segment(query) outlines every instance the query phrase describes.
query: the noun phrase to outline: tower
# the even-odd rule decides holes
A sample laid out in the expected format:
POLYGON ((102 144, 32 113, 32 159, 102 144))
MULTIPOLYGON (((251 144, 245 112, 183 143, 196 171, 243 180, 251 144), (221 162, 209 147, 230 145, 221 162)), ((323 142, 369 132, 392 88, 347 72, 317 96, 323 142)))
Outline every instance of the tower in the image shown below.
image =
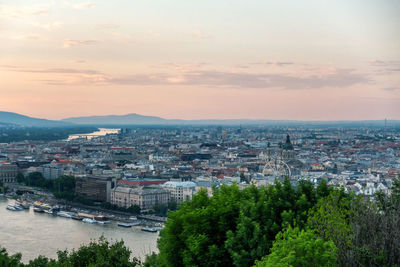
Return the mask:
POLYGON ((278 153, 280 160, 287 162, 295 159, 295 153, 294 148, 290 140, 290 137, 288 133, 286 137, 286 142, 283 144, 281 146, 278 153))

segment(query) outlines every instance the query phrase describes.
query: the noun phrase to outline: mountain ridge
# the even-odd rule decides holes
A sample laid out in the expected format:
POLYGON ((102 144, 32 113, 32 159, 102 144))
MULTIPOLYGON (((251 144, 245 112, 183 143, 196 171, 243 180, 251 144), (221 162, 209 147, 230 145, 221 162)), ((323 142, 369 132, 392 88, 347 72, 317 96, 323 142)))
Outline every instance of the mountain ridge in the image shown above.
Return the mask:
MULTIPOLYGON (((332 121, 312 121, 290 120, 270 120, 248 119, 204 119, 194 120, 172 119, 167 119, 156 116, 150 116, 133 113, 122 115, 83 116, 77 117, 72 117, 59 120, 51 120, 32 117, 12 112, 4 111, 0 111, 0 127, 20 126, 25 127, 61 127, 81 125, 273 125, 277 126, 294 125, 303 125, 328 126, 345 125, 366 126, 384 126, 384 120, 371 120, 349 121, 342 120, 332 121)), ((388 120, 389 125, 393 125, 400 126, 400 120, 388 120)))
POLYGON ((32 117, 12 112, 4 111, 0 111, 0 125, 5 126, 12 126, 35 127, 59 127, 71 125, 73 124, 66 122, 62 121, 50 120, 32 117))
MULTIPOLYGON (((70 122, 76 124, 99 125, 261 125, 283 125, 287 124, 294 125, 298 124, 299 125, 327 125, 346 124, 369 125, 384 125, 384 120, 373 120, 347 121, 343 120, 333 121, 312 121, 290 120, 271 120, 249 119, 201 119, 195 120, 173 119, 167 119, 156 116, 150 116, 133 113, 122 115, 113 115, 91 116, 74 117, 62 119, 62 121, 70 122)), ((400 120, 390 120, 390 123, 400 124, 400 120)))

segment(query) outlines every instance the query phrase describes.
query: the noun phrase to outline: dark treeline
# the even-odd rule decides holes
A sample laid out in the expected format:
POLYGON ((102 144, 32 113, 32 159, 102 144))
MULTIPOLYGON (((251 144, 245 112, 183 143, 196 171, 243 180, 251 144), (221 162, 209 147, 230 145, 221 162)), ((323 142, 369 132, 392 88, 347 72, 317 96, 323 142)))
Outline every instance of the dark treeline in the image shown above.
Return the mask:
POLYGON ((76 181, 74 176, 62 176, 56 179, 48 179, 44 178, 40 172, 34 172, 24 176, 21 172, 17 176, 17 182, 22 183, 28 186, 38 187, 44 189, 53 193, 56 198, 61 198, 69 200, 73 200, 75 197, 75 185, 76 181))
POLYGON ((49 141, 65 139, 71 134, 81 134, 90 133, 96 131, 97 129, 96 127, 88 126, 73 126, 69 127, 24 127, 4 128, 0 127, 0 143, 6 143, 22 141, 28 140, 35 141, 49 141))

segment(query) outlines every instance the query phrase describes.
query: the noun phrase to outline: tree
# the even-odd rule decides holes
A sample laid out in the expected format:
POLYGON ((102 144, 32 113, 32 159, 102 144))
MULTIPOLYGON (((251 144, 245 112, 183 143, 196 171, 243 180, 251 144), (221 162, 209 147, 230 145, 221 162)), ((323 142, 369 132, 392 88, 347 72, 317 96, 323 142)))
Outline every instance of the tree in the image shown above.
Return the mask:
POLYGON ((237 185, 229 186, 224 185, 217 189, 213 189, 213 196, 209 198, 206 191, 202 190, 193 197, 192 201, 187 201, 180 206, 177 211, 168 213, 168 218, 165 229, 160 234, 160 238, 158 242, 159 254, 157 258, 162 266, 252 266, 255 260, 259 259, 268 254, 277 233, 288 225, 296 224, 301 229, 305 227, 307 219, 307 211, 318 203, 319 195, 312 184, 306 181, 302 182, 295 189, 286 178, 283 183, 278 182, 273 186, 257 188, 253 186, 240 190, 237 185))
POLYGON ((354 256, 350 254, 352 245, 351 236, 352 234, 350 224, 350 218, 351 196, 347 195, 343 190, 333 190, 329 196, 321 200, 315 208, 309 212, 308 225, 309 229, 313 229, 317 235, 326 241, 331 240, 338 249, 338 256, 340 266, 355 265, 354 256))
POLYGON ((19 183, 24 183, 25 181, 25 175, 24 177, 23 173, 19 172, 18 173, 16 177, 16 181, 19 183))
POLYGON ((16 267, 21 266, 22 266, 20 260, 21 262, 21 254, 19 253, 13 255, 9 255, 6 250, 6 249, 0 247, 0 266, 16 267))
POLYGON ((353 248, 353 253, 358 266, 395 266, 400 264, 400 202, 396 193, 394 193, 397 185, 395 184, 391 195, 389 196, 380 192, 375 195, 375 201, 361 198, 352 203, 351 224, 353 248))
POLYGON ((393 180, 393 184, 391 190, 392 191, 391 194, 395 200, 400 201, 400 176, 398 177, 393 180))
POLYGON ((123 240, 113 243, 109 243, 102 235, 97 242, 93 241, 86 245, 81 246, 78 250, 73 250, 72 252, 64 251, 58 251, 58 261, 52 260, 52 262, 56 262, 58 267, 59 266, 119 266, 123 267, 138 266, 140 262, 136 258, 130 259, 131 252, 124 244, 123 240))
POLYGON ((295 267, 300 266, 308 266, 312 267, 323 266, 329 267, 330 266, 337 266, 337 249, 332 241, 325 241, 317 236, 312 230, 301 230, 297 227, 293 228, 289 226, 288 228, 278 233, 272 247, 270 254, 266 256, 260 261, 256 261, 255 267, 260 267, 291 266, 295 267))
POLYGON ((137 205, 133 205, 131 206, 126 210, 129 212, 133 214, 140 214, 141 210, 139 206, 137 205))
POLYGON ((15 267, 63 267, 86 266, 98 266, 105 267, 112 266, 127 267, 140 266, 140 261, 136 258, 130 259, 131 251, 125 246, 123 241, 112 243, 108 242, 103 236, 97 241, 92 241, 87 245, 83 245, 79 248, 70 252, 66 250, 57 252, 58 256, 58 259, 50 259, 43 256, 39 256, 26 264, 21 263, 21 254, 17 254, 10 256, 5 249, 0 249, 0 266, 15 267))
POLYGON ((240 182, 244 182, 248 183, 248 181, 243 172, 241 172, 240 175, 240 182))

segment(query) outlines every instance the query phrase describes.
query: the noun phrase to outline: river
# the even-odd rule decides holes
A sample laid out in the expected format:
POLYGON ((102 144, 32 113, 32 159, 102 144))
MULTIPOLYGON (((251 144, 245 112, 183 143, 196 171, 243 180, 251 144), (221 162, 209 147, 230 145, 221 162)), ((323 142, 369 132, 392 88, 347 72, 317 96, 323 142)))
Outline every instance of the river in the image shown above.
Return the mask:
POLYGON ((89 243, 91 239, 98 239, 102 234, 109 240, 124 240, 126 246, 132 251, 132 255, 144 261, 145 255, 157 250, 156 246, 158 233, 142 232, 139 226, 128 228, 117 227, 116 221, 106 225, 90 224, 83 223, 83 222, 61 217, 51 215, 44 213, 34 213, 32 209, 21 211, 10 211, 6 209, 7 204, 14 204, 14 201, 0 196, 0 247, 6 248, 10 255, 21 251, 23 263, 42 255, 52 258, 56 258, 58 250, 77 248, 85 243, 89 243))
POLYGON ((68 137, 67 141, 70 141, 74 139, 81 138, 86 138, 89 140, 95 137, 104 136, 108 134, 118 134, 120 130, 120 129, 101 128, 100 128, 96 131, 91 133, 85 134, 72 134, 68 137))

